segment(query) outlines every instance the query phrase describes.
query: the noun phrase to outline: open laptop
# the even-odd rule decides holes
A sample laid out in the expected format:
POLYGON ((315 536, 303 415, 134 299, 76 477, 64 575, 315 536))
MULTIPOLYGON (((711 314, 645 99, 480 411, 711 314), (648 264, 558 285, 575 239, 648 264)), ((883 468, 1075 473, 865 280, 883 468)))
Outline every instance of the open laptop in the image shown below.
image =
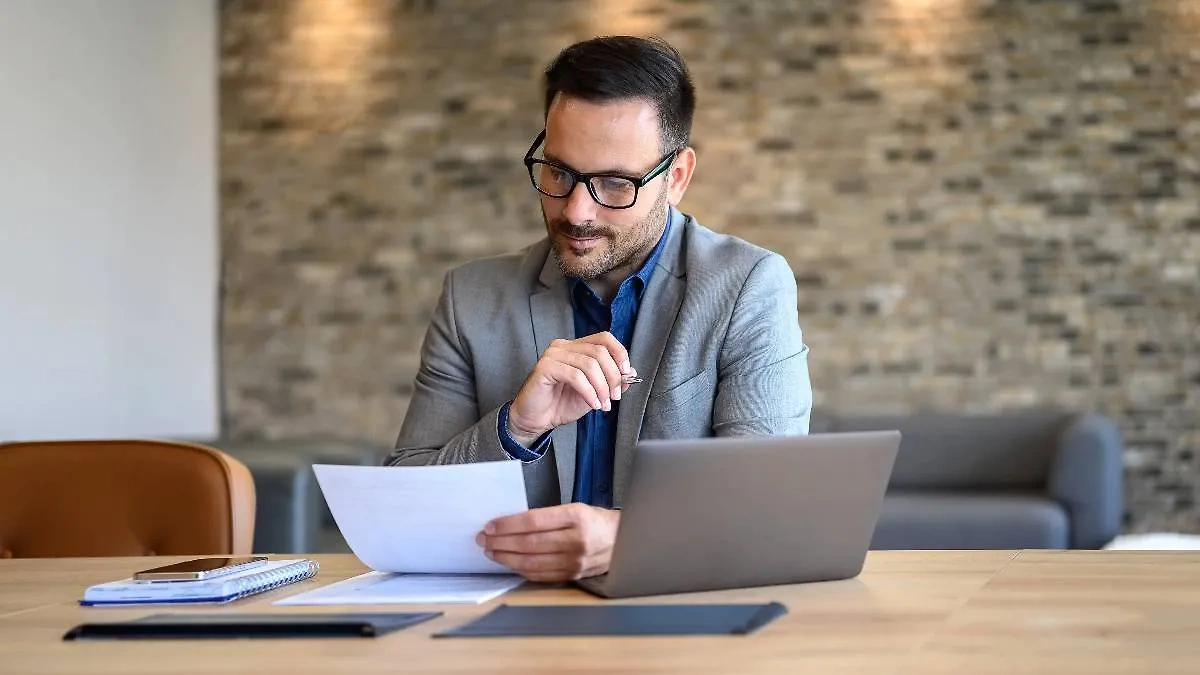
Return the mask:
POLYGON ((636 448, 632 476, 608 573, 577 582, 580 587, 603 597, 614 598, 843 579, 859 575, 868 550, 900 442, 898 430, 805 435, 641 441, 636 448))

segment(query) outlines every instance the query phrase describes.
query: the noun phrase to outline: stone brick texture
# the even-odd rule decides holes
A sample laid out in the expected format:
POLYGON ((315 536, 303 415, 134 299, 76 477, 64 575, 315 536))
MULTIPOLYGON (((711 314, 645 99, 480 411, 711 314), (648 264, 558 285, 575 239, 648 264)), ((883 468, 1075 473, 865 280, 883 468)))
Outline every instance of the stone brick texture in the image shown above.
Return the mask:
POLYGON ((564 45, 600 34, 661 34, 684 53, 697 83, 699 102, 693 136, 700 164, 682 207, 708 226, 777 250, 793 265, 818 408, 841 412, 984 411, 1045 406, 1100 411, 1116 419, 1126 439, 1127 530, 1200 530, 1200 2, 1185 0, 600 0, 585 2, 546 0, 299 0, 288 2, 231 0, 220 3, 221 360, 224 434, 236 439, 345 438, 392 444, 406 410, 424 331, 447 269, 474 258, 514 250, 544 235, 542 219, 520 157, 542 125, 541 69, 564 45))

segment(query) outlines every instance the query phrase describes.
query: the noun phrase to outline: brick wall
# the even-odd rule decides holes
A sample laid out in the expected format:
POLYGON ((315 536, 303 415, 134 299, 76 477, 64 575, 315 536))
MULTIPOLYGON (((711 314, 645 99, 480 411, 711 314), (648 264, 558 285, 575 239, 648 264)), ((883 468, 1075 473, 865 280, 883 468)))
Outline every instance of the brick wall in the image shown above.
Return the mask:
POLYGON ((334 436, 393 442, 407 406, 420 342, 445 269, 475 257, 508 251, 542 236, 540 214, 519 158, 541 125, 540 71, 560 48, 575 40, 607 33, 662 34, 684 52, 698 84, 699 107, 694 134, 700 164, 683 206, 703 223, 777 250, 794 265, 818 406, 841 411, 986 410, 1043 405, 1098 409, 1117 419, 1126 437, 1130 528, 1200 530, 1200 327, 1200 1, 813 0, 809 2, 465 0, 232 2, 221 5, 221 179, 224 274, 222 321, 224 424, 229 436, 278 438, 334 436))

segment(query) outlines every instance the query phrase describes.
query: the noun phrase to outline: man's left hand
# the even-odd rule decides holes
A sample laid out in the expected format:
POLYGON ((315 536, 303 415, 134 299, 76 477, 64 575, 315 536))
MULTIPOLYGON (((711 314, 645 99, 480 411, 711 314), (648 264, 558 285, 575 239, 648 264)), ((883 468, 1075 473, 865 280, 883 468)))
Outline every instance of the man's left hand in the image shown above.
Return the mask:
POLYGON ((499 518, 488 523, 475 539, 489 558, 512 569, 530 581, 557 583, 599 575, 608 571, 621 512, 577 503, 564 505, 533 509, 515 515, 499 518))

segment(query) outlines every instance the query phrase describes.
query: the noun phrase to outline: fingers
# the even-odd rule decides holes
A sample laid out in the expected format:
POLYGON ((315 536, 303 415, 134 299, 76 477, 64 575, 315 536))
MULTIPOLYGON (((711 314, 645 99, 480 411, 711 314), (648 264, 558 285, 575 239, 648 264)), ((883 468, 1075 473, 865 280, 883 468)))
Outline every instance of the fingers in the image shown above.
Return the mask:
MULTIPOLYGON (((622 379, 622 387, 621 385, 622 392, 626 391, 636 382, 629 378, 637 378, 637 372, 635 368, 630 367, 622 379)), ((640 379, 635 381, 641 381, 640 379)))
POLYGON ((602 574, 607 571, 607 562, 600 556, 584 556, 565 554, 522 554, 497 551, 489 555, 492 560, 511 569, 531 581, 546 583, 559 583, 602 574))
POLYGON ((498 551, 487 553, 490 559, 523 575, 532 574, 544 575, 548 573, 575 574, 582 572, 582 560, 580 556, 573 556, 565 553, 549 554, 528 554, 498 551))
POLYGON ((604 347, 609 353, 614 362, 618 367, 619 371, 624 372, 630 369, 629 355, 625 347, 609 332, 606 331, 581 338, 575 341, 599 345, 604 347))
POLYGON ((579 348, 585 350, 604 368, 609 389, 608 394, 613 400, 619 400, 624 389, 624 375, 631 370, 628 353, 624 346, 610 332, 602 332, 574 341, 579 348))
POLYGON ((567 349, 559 357, 562 362, 579 370, 586 376, 594 392, 601 404, 603 410, 611 410, 611 400, 620 398, 619 391, 614 397, 614 390, 619 387, 622 381, 619 373, 605 350, 597 346, 592 345, 578 348, 588 350, 583 352, 567 349), (594 350, 595 354, 587 353, 594 350))
POLYGON ((491 537, 553 531, 573 527, 578 523, 581 509, 579 504, 567 504, 555 506, 531 509, 517 514, 495 519, 484 526, 483 534, 491 537))
POLYGON ((619 400, 632 383, 626 379, 637 373, 628 362, 628 352, 611 333, 605 332, 574 340, 554 339, 538 360, 532 372, 514 398, 509 413, 509 430, 520 442, 531 442, 542 434, 559 426, 576 421, 590 410, 612 411, 612 401, 619 400))
MULTIPOLYGON (((567 385, 572 389, 594 410, 604 409, 609 398, 601 394, 605 389, 606 384, 602 381, 595 384, 585 371, 572 364, 559 360, 547 361, 542 367, 544 374, 553 380, 567 385)), ((572 357, 568 356, 558 356, 559 359, 565 358, 571 361, 572 357)))
POLYGON ((523 554, 578 553, 584 552, 585 546, 578 530, 573 527, 551 531, 504 535, 486 535, 481 533, 476 539, 476 543, 488 551, 523 554))
POLYGON ((591 382, 605 410, 609 410, 608 400, 619 400, 624 389, 624 374, 632 370, 628 363, 628 357, 623 346, 608 333, 602 333, 573 341, 555 341, 547 353, 553 360, 571 365, 583 372, 591 382))
POLYGON ((585 342, 578 342, 576 347, 593 360, 600 368, 604 377, 604 392, 610 400, 620 400, 624 379, 622 375, 622 370, 618 364, 623 362, 615 360, 608 348, 602 345, 598 345, 585 342))
POLYGON ((546 582, 561 582, 601 574, 607 571, 619 522, 619 512, 597 508, 578 503, 534 509, 521 513, 496 519, 486 524, 476 540, 490 559, 515 571, 531 581, 546 582))

